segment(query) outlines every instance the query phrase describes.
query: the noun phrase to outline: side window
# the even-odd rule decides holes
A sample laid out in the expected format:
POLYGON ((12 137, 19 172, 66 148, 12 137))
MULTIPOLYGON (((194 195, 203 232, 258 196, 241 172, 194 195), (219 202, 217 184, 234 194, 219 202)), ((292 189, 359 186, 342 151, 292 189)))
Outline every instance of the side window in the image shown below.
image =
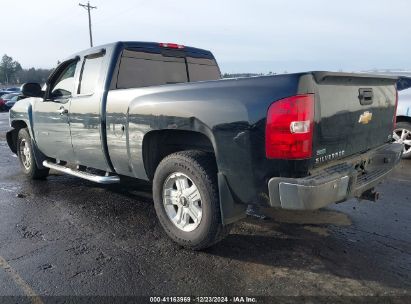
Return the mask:
POLYGON ((80 77, 80 82, 78 90, 78 94, 83 95, 90 95, 95 93, 97 82, 100 75, 100 71, 102 63, 104 56, 98 56, 100 57, 95 57, 87 58, 87 56, 84 60, 80 77))
POLYGON ((77 61, 73 61, 64 68, 52 86, 51 92, 51 96, 55 98, 66 98, 70 97, 73 93, 74 89, 74 76, 77 63, 77 61))

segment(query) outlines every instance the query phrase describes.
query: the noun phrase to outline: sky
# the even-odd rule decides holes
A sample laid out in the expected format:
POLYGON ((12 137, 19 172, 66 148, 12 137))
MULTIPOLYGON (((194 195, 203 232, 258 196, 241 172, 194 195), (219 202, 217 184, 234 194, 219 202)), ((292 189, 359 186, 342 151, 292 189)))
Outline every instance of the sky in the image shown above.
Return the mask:
MULTIPOLYGON (((92 28, 95 45, 118 41, 143 41, 172 42, 207 49, 213 52, 223 73, 251 72, 256 73, 277 73, 313 70, 350 71, 361 71, 375 69, 411 69, 411 0, 209 0, 205 1, 191 0, 91 0, 91 4, 98 7, 92 11, 92 28)), ((6 54, 19 61, 24 68, 53 68, 58 61, 67 57, 71 54, 89 47, 87 11, 78 5, 80 1, 68 0, 0 0, 0 7, 2 28, 0 32, 0 56, 6 54)))

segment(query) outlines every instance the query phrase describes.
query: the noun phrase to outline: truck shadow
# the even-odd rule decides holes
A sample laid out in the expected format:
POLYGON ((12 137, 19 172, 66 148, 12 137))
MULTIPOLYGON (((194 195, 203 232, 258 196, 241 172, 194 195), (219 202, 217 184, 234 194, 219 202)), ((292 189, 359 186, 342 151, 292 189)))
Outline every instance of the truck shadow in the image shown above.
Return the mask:
MULTIPOLYGON (((258 264, 263 269, 256 275, 266 279, 273 279, 272 273, 279 269, 297 273, 306 274, 308 280, 312 279, 308 274, 316 274, 322 281, 325 275, 332 275, 336 277, 336 289, 338 284, 344 284, 344 280, 352 280, 354 284, 379 285, 411 290, 411 282, 409 273, 410 265, 409 261, 411 250, 411 240, 407 245, 371 232, 361 231, 352 223, 349 214, 329 209, 302 212, 268 209, 263 212, 270 218, 263 220, 248 218, 235 224, 229 236, 219 244, 202 252, 198 252, 195 256, 201 260, 205 255, 228 259, 245 271, 244 276, 250 275, 248 268, 243 265, 258 264)), ((115 186, 109 186, 110 190, 133 199, 146 202, 152 209, 151 185, 138 183, 139 189, 146 188, 138 193, 134 190, 137 184, 133 180, 121 187, 115 186)), ((165 241, 162 246, 166 244, 176 247, 167 237, 158 224, 154 210, 147 215, 152 218, 149 222, 155 221, 165 241)))
MULTIPOLYGON (((292 276, 299 276, 301 280, 307 279, 312 281, 313 275, 319 279, 315 284, 326 283, 328 288, 335 283, 335 288, 344 283, 365 286, 383 286, 411 290, 410 271, 410 262, 411 243, 405 244, 371 233, 360 232, 354 227, 346 225, 345 219, 342 225, 329 223, 327 216, 330 211, 324 210, 324 223, 319 222, 317 217, 314 224, 278 222, 272 219, 263 221, 259 220, 249 219, 237 224, 234 230, 223 242, 207 250, 207 254, 226 258, 243 263, 250 263, 256 265, 260 265, 256 279, 274 279, 278 270, 283 277, 284 272, 292 276), (336 278, 327 283, 322 275, 332 276, 336 278)), ((346 214, 341 214, 341 219, 345 218, 346 214)))

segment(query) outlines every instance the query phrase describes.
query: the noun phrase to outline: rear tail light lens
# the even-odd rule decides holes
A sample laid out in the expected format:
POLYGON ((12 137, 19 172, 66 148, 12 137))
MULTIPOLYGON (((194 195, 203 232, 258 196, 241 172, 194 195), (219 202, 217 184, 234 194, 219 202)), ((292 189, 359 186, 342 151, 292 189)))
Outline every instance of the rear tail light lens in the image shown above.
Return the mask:
POLYGON ((168 48, 173 49, 184 49, 184 45, 180 45, 175 43, 159 43, 160 47, 168 48))
POLYGON ((267 116, 266 129, 266 157, 272 159, 306 159, 312 157, 312 147, 314 120, 314 94, 306 94, 304 95, 298 95, 276 101, 269 107, 267 116))

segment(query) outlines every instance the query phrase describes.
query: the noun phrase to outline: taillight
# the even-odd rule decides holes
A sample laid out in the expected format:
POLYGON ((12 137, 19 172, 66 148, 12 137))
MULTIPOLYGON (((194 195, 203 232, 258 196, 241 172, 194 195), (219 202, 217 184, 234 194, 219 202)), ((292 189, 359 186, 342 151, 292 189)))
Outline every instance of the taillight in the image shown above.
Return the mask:
POLYGON ((396 98, 394 111, 393 124, 393 131, 396 127, 396 122, 397 110, 399 97, 398 95, 398 91, 396 88, 396 98))
POLYGON ((312 157, 312 147, 314 120, 314 94, 306 94, 304 95, 298 95, 276 101, 269 107, 267 116, 266 129, 266 154, 267 158, 290 159, 306 159, 312 157))
POLYGON ((160 47, 175 49, 184 49, 184 45, 180 45, 175 43, 159 43, 160 47))

